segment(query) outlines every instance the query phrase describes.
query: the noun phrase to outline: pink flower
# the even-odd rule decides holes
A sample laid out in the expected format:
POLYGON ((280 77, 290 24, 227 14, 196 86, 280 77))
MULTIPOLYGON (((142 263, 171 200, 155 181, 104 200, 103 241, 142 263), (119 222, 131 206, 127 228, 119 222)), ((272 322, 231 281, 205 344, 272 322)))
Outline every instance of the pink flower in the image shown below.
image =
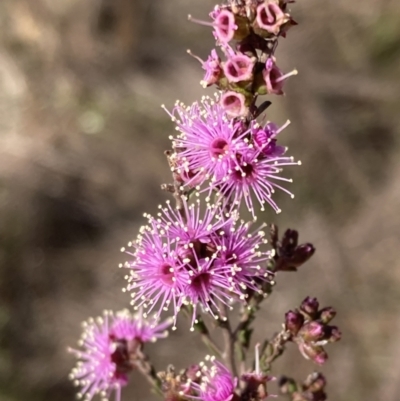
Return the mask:
POLYGON ((279 214, 281 210, 273 199, 276 188, 289 194, 293 199, 294 195, 282 186, 278 184, 279 181, 292 182, 292 180, 281 176, 282 167, 292 165, 299 165, 290 157, 264 157, 262 151, 256 149, 248 148, 236 154, 236 157, 231 159, 231 166, 228 174, 221 179, 215 180, 212 184, 212 188, 216 188, 221 194, 221 196, 233 205, 238 206, 244 201, 247 208, 255 218, 255 213, 252 194, 260 205, 263 212, 265 203, 267 203, 279 214))
POLYGON ((283 89, 284 81, 291 76, 298 74, 297 70, 294 70, 284 75, 281 70, 277 67, 273 58, 269 58, 266 63, 263 73, 264 80, 266 85, 267 93, 272 94, 282 95, 284 93, 282 89, 283 89))
POLYGON ((217 83, 220 77, 222 72, 221 61, 215 49, 213 49, 210 54, 206 61, 203 60, 199 57, 195 55, 188 49, 188 54, 197 59, 201 63, 202 67, 205 71, 205 77, 201 80, 200 84, 205 88, 212 85, 217 83))
POLYGON ((258 6, 257 9, 256 22, 259 28, 263 29, 272 34, 278 35, 281 27, 284 23, 288 21, 287 15, 283 12, 279 6, 278 2, 274 0, 268 0, 258 6))
POLYGON ((206 97, 200 102, 195 102, 189 107, 181 103, 177 103, 172 113, 167 112, 176 125, 180 133, 175 137, 171 137, 175 152, 176 166, 173 171, 178 173, 186 184, 190 186, 200 185, 206 178, 214 175, 219 176, 225 175, 227 170, 227 161, 237 148, 238 131, 240 124, 227 118, 223 108, 218 102, 211 98, 206 97), (185 174, 191 179, 185 180, 185 174))
POLYGON ((237 24, 235 22, 235 18, 234 14, 230 11, 226 9, 222 9, 217 5, 214 10, 210 14, 210 15, 214 22, 210 22, 194 19, 189 15, 189 20, 202 25, 214 27, 214 35, 217 40, 221 43, 227 43, 234 38, 235 32, 238 28, 237 24))
POLYGON ((268 123, 263 127, 257 124, 253 124, 251 128, 251 132, 252 138, 257 148, 261 150, 264 156, 271 157, 276 157, 283 156, 288 148, 278 145, 277 146, 277 141, 276 136, 291 123, 288 120, 283 126, 279 128, 276 124, 272 123, 268 123))
POLYGON ((261 231, 251 232, 248 224, 236 222, 236 216, 228 215, 217 205, 209 206, 202 212, 200 202, 189 205, 184 202, 184 217, 167 202, 167 207, 162 208, 156 217, 146 215, 149 221, 142 229, 137 241, 128 245, 136 250, 127 252, 132 258, 123 266, 130 270, 127 289, 132 292, 132 304, 146 308, 149 314, 154 308, 157 317, 172 305, 174 323, 182 305, 191 305, 193 310, 191 323, 193 328, 199 308, 209 313, 215 318, 221 318, 221 303, 230 308, 234 301, 245 302, 247 289, 261 290, 255 285, 270 278, 266 266, 271 256, 270 252, 262 249, 265 234, 261 231))
POLYGON ((227 368, 213 357, 207 357, 206 359, 211 361, 212 365, 209 368, 205 363, 201 364, 201 369, 200 384, 193 382, 191 385, 192 389, 198 393, 198 396, 201 401, 229 401, 235 398, 235 391, 238 381, 227 368))
POLYGON ((243 94, 232 91, 227 91, 222 94, 221 99, 221 105, 227 114, 231 117, 246 117, 249 111, 248 107, 246 104, 246 99, 243 94))
POLYGON ((223 65, 223 70, 225 75, 229 82, 234 82, 234 83, 251 80, 253 76, 253 71, 255 64, 255 58, 248 57, 247 55, 240 53, 235 53, 229 46, 225 50, 228 59, 223 65))
POLYGON ((104 399, 108 399, 113 391, 117 401, 121 400, 121 388, 128 383, 128 375, 135 367, 135 359, 136 353, 143 343, 155 341, 160 338, 165 338, 168 334, 166 330, 173 322, 168 320, 158 325, 158 319, 148 320, 144 319, 141 311, 133 317, 126 309, 114 315, 112 311, 105 311, 102 318, 91 319, 83 325, 84 331, 79 342, 80 349, 69 349, 79 360, 76 366, 71 372, 70 377, 76 385, 81 387, 77 397, 84 397, 88 401, 92 399, 94 395, 98 394, 104 399))

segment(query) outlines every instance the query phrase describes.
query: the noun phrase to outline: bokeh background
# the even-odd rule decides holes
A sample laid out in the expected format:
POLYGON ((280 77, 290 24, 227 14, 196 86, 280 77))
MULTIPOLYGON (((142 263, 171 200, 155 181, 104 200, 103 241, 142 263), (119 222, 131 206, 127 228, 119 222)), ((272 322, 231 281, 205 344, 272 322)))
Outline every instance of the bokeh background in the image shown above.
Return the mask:
MULTIPOLYGON (((205 19, 214 2, 210 0, 0 0, 0 401, 74 400, 74 390, 66 377, 75 360, 66 351, 67 345, 74 345, 80 333, 80 321, 107 308, 118 309, 126 306, 129 298, 121 292, 124 272, 116 267, 125 258, 118 250, 136 235, 144 211, 152 212, 168 195, 160 191, 159 184, 169 181, 169 172, 162 152, 169 147, 168 138, 174 127, 159 105, 164 102, 170 109, 177 98, 190 103, 205 93, 198 83, 202 74, 199 64, 185 53, 187 47, 204 58, 213 44, 210 29, 187 22, 187 13, 205 19)), ((299 230, 302 242, 313 242, 318 250, 314 258, 297 273, 280 275, 274 295, 267 301, 257 328, 256 340, 279 330, 284 312, 296 306, 307 295, 318 296, 323 305, 334 305, 339 313, 336 323, 343 331, 343 341, 329 347, 330 360, 322 370, 329 376, 329 399, 340 401, 372 399, 398 400, 400 391, 400 179, 399 135, 400 85, 400 6, 397 0, 301 0, 291 8, 299 25, 282 41, 277 54, 280 66, 286 71, 296 67, 301 73, 286 84, 287 97, 276 99, 268 112, 271 119, 281 124, 289 117, 293 123, 281 137, 303 164, 302 168, 292 169, 294 201, 281 196, 282 215, 276 216, 269 212, 259 218, 299 230)), ((179 369, 202 358, 205 352, 183 322, 182 328, 151 350, 160 369, 172 362, 179 369)), ((274 374, 291 374, 300 380, 316 367, 302 359, 293 346, 277 365, 274 374)), ((136 377, 124 394, 124 400, 138 401, 153 399, 140 378, 136 377)))

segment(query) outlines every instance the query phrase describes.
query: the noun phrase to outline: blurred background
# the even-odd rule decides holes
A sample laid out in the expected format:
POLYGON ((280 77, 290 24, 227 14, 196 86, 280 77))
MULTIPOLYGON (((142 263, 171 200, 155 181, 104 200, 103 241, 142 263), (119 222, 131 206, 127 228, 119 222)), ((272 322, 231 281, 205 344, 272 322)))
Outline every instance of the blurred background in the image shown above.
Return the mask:
MULTIPOLYGON (((203 75, 199 63, 184 52, 188 48, 205 58, 213 44, 211 29, 187 22, 188 13, 205 20, 215 1, 207 0, 0 0, 0 401, 73 400, 75 391, 66 378, 75 361, 66 351, 67 345, 75 345, 81 331, 80 322, 90 316, 98 316, 104 308, 118 309, 127 306, 129 297, 121 292, 124 272, 116 267, 125 258, 118 250, 136 235, 144 212, 153 212, 168 195, 158 187, 171 179, 162 151, 169 148, 168 137, 175 129, 160 105, 171 108, 176 98, 191 103, 205 93, 198 83, 203 75)), ((283 71, 297 68, 301 74, 286 83, 286 98, 274 98, 268 116, 279 124, 289 118, 293 121, 280 140, 291 147, 290 153, 304 162, 302 168, 292 168, 294 201, 281 196, 282 215, 276 216, 270 210, 259 218, 299 230, 301 242, 313 242, 318 253, 296 274, 283 273, 260 318, 255 339, 262 339, 280 329, 284 312, 297 306, 306 295, 318 296, 322 306, 333 305, 339 312, 335 322, 343 331, 343 341, 328 348, 330 359, 322 371, 329 376, 329 399, 340 401, 371 399, 397 400, 400 389, 400 256, 400 142, 400 3, 395 0, 302 0, 292 6, 293 16, 301 24, 290 32, 277 51, 278 62, 283 71)), ((161 371, 171 362, 179 369, 203 358, 206 350, 198 346, 196 336, 184 326, 151 350, 161 371)), ((275 367, 274 375, 287 374, 302 379, 317 367, 301 358, 293 345, 275 367)), ((136 378, 125 392, 123 400, 153 400, 141 378, 136 378)))

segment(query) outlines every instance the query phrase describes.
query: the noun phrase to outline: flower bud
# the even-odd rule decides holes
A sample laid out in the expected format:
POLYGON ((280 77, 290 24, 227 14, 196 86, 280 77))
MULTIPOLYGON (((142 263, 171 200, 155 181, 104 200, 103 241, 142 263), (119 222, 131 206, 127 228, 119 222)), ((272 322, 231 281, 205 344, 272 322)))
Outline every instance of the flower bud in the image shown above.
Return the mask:
POLYGON ((299 267, 306 262, 312 257, 315 252, 315 249, 313 245, 309 243, 305 243, 307 244, 302 244, 298 246, 295 250, 293 257, 291 258, 291 262, 292 266, 299 267))
POLYGON ((302 354, 306 359, 310 359, 311 360, 319 365, 323 365, 326 361, 328 358, 328 356, 326 352, 322 346, 317 346, 312 344, 306 343, 302 343, 300 344, 299 345, 299 349, 302 354))
POLYGON ((281 376, 278 382, 279 389, 281 394, 292 394, 297 391, 298 387, 297 384, 294 379, 286 377, 287 376, 281 376))
POLYGON ((301 328, 304 322, 304 318, 302 314, 297 311, 296 312, 290 311, 285 314, 285 327, 293 336, 297 335, 297 334, 301 328))
POLYGON ((284 234, 282 238, 282 242, 281 247, 284 252, 288 254, 292 253, 296 248, 298 244, 298 231, 291 229, 287 229, 284 234))
POLYGON ((321 391, 325 388, 326 384, 326 380, 323 374, 316 372, 314 372, 307 377, 303 385, 307 391, 311 391, 312 393, 316 393, 321 391))
POLYGON ((326 337, 329 342, 336 342, 340 340, 342 335, 340 330, 339 330, 337 326, 326 326, 326 337))
POLYGON ((319 318, 324 324, 328 324, 336 315, 336 310, 331 307, 325 307, 319 311, 319 318))
POLYGON ((300 306, 300 311, 304 313, 305 315, 311 319, 315 318, 317 314, 319 306, 319 302, 316 298, 306 297, 303 301, 300 306))
MULTIPOLYGON (((314 246, 310 243, 298 245, 298 232, 288 228, 282 238, 281 242, 278 241, 278 234, 276 228, 275 231, 271 236, 271 243, 275 250, 277 257, 275 257, 275 271, 297 271, 297 268, 303 264, 314 254, 315 250, 314 246)), ((288 122, 277 131, 277 132, 287 126, 291 122, 288 122)))
POLYGON ((321 340, 324 338, 325 332, 325 327, 320 323, 316 321, 312 321, 307 323, 300 329, 299 335, 305 340, 303 341, 309 342, 321 340))

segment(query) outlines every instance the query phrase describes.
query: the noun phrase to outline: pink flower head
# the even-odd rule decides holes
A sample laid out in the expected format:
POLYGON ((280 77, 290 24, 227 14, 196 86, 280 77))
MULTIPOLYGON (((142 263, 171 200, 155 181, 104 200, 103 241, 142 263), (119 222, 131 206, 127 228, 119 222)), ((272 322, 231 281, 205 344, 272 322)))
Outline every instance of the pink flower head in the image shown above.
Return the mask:
POLYGON ((231 224, 231 218, 222 219, 223 211, 217 206, 208 206, 205 213, 201 213, 199 203, 188 205, 184 202, 185 214, 185 219, 167 203, 167 208, 162 208, 157 217, 147 216, 149 224, 141 229, 141 233, 136 242, 127 244, 136 248, 134 253, 127 252, 133 257, 132 261, 126 262, 124 266, 130 270, 131 274, 127 277, 129 282, 127 290, 133 290, 132 303, 138 306, 143 305, 149 313, 157 306, 156 316, 159 316, 162 310, 166 310, 172 303, 174 311, 174 323, 182 304, 191 304, 194 310, 193 314, 192 327, 195 322, 196 310, 198 305, 217 318, 217 313, 219 309, 216 300, 229 305, 235 297, 239 299, 241 294, 233 286, 231 282, 231 270, 229 266, 214 264, 216 248, 212 241, 217 231, 231 224))
POLYGON ((234 83, 251 80, 253 75, 253 71, 255 63, 255 59, 240 53, 236 54, 233 52, 228 58, 228 60, 224 63, 223 68, 224 73, 229 82, 234 82, 234 83))
POLYGON ((181 103, 177 103, 172 113, 169 113, 173 121, 175 122, 180 133, 177 137, 171 137, 176 155, 176 168, 173 170, 184 177, 184 172, 191 178, 185 183, 190 186, 199 185, 206 179, 212 176, 220 177, 226 174, 228 167, 228 160, 236 150, 238 145, 237 133, 240 123, 228 119, 224 110, 219 103, 210 98, 206 97, 200 103, 195 102, 192 106, 188 107, 181 103))
POLYGON ((231 117, 246 117, 249 111, 248 107, 246 104, 246 99, 243 94, 232 91, 226 91, 221 97, 221 105, 227 114, 231 117))
POLYGON ((257 148, 261 150, 261 151, 265 157, 273 157, 271 158, 282 156, 286 153, 287 148, 277 144, 276 136, 285 128, 291 123, 288 120, 283 126, 279 128, 276 124, 272 123, 267 123, 264 127, 260 126, 256 123, 252 123, 251 132, 252 139, 257 148))
POLYGON ((221 43, 227 43, 234 38, 235 32, 238 28, 237 24, 235 22, 235 18, 234 14, 230 11, 226 9, 222 9, 217 5, 214 10, 210 14, 210 16, 213 20, 213 22, 209 22, 196 19, 193 19, 189 14, 189 20, 190 20, 199 24, 214 27, 214 35, 216 39, 221 43))
POLYGON ((128 375, 134 368, 135 355, 141 344, 161 338, 165 338, 169 334, 165 331, 173 322, 169 321, 159 324, 157 319, 150 321, 143 318, 141 311, 133 317, 128 311, 124 310, 115 315, 110 311, 105 311, 103 316, 84 323, 84 331, 79 343, 80 349, 69 349, 79 360, 76 367, 72 370, 70 377, 76 385, 82 387, 77 397, 84 397, 88 401, 92 399, 94 395, 99 394, 104 399, 108 399, 113 391, 117 401, 121 400, 121 388, 128 383, 128 375))
POLYGON ((212 365, 209 367, 203 363, 201 365, 201 379, 200 384, 193 382, 191 384, 192 389, 198 393, 198 396, 201 401, 231 401, 236 396, 235 391, 238 381, 227 368, 213 357, 208 357, 205 359, 210 361, 212 365))
POLYGON ((295 161, 290 157, 280 157, 268 158, 264 157, 261 151, 256 149, 248 148, 236 154, 236 158, 231 159, 231 167, 228 175, 219 180, 213 181, 212 186, 218 189, 223 197, 233 204, 239 206, 243 200, 251 214, 255 217, 254 207, 252 197, 253 194, 261 207, 262 212, 266 202, 278 213, 281 211, 272 197, 277 188, 287 193, 293 198, 293 194, 275 182, 278 181, 292 182, 292 180, 280 176, 283 167, 290 165, 297 165, 301 163, 295 161))
POLYGON ((221 304, 231 307, 231 303, 236 300, 244 302, 248 288, 258 291, 257 283, 266 279, 267 270, 260 266, 269 260, 271 253, 258 249, 263 242, 263 232, 251 233, 248 225, 241 223, 235 228, 236 215, 228 215, 217 205, 207 205, 205 212, 201 211, 199 202, 188 206, 184 200, 184 209, 181 214, 167 203, 167 207, 162 208, 156 217, 147 215, 149 222, 147 226, 143 227, 137 241, 128 245, 137 249, 133 252, 127 252, 133 259, 124 265, 131 272, 127 289, 133 291, 133 304, 146 307, 149 314, 156 307, 156 317, 172 303, 174 311, 174 322, 182 305, 190 304, 193 308, 192 328, 195 322, 196 314, 199 307, 216 318, 221 318, 220 308, 221 304))
POLYGON ((266 269, 267 264, 271 257, 271 252, 263 251, 260 246, 268 242, 265 238, 265 232, 262 230, 263 226, 252 232, 250 230, 250 224, 243 221, 239 222, 235 221, 228 231, 218 233, 213 240, 218 252, 215 263, 225 266, 229 266, 232 272, 232 281, 233 285, 245 294, 249 288, 256 292, 260 292, 260 283, 270 279, 273 273, 266 269))
POLYGON ((133 253, 122 248, 121 251, 125 252, 134 259, 119 266, 130 269, 130 275, 126 276, 128 283, 126 290, 131 291, 132 300, 131 303, 137 307, 143 306, 149 314, 154 307, 158 306, 158 311, 156 316, 160 316, 161 312, 168 309, 172 303, 174 314, 174 326, 176 321, 176 316, 182 303, 182 297, 183 289, 189 279, 189 275, 187 271, 184 267, 185 263, 180 258, 179 249, 174 241, 170 240, 166 233, 168 226, 162 226, 153 218, 149 215, 145 215, 149 220, 149 225, 141 227, 137 240, 134 243, 130 242, 127 246, 136 249, 133 253))
POLYGON ((201 63, 202 67, 205 71, 205 75, 200 84, 205 88, 212 85, 217 83, 220 77, 222 72, 221 61, 215 49, 213 49, 210 54, 206 61, 203 60, 199 57, 195 55, 188 49, 188 53, 195 58, 201 63))
POLYGON ((256 20, 258 27, 265 30, 271 34, 278 35, 281 27, 288 19, 288 17, 282 10, 279 6, 278 2, 274 0, 268 0, 258 6, 257 9, 256 20))
POLYGON ((274 94, 281 95, 284 93, 282 89, 283 89, 284 81, 288 78, 293 75, 297 75, 297 70, 294 70, 284 75, 281 70, 277 67, 273 58, 269 58, 266 63, 265 69, 263 70, 263 74, 264 80, 266 84, 268 94, 274 94))

